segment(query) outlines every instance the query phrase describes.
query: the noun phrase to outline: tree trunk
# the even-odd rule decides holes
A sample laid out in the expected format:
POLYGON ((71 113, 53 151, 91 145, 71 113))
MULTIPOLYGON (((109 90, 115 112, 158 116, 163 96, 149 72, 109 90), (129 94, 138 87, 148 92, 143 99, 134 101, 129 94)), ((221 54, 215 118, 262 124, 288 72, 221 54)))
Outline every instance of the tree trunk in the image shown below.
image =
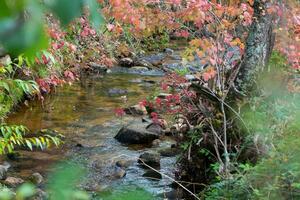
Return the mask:
POLYGON ((245 54, 235 81, 235 88, 240 94, 246 95, 251 92, 255 85, 258 74, 262 71, 268 62, 274 45, 275 35, 273 32, 273 15, 267 13, 266 7, 267 3, 260 0, 255 0, 253 7, 255 20, 251 26, 250 29, 249 35, 247 39, 246 44, 245 54))

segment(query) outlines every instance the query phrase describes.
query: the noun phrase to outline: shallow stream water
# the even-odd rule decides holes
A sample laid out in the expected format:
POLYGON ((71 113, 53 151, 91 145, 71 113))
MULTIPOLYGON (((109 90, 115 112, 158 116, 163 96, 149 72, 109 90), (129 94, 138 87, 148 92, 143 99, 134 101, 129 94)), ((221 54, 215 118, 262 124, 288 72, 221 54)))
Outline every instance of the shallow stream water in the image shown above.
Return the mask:
MULTIPOLYGON (((43 151, 38 150, 32 151, 19 151, 20 155, 18 160, 11 162, 12 166, 11 172, 17 176, 25 178, 29 176, 34 172, 38 172, 47 177, 54 171, 53 167, 58 161, 70 159, 83 165, 87 172, 80 186, 86 190, 98 193, 101 198, 101 191, 108 190, 115 192, 120 192, 127 187, 135 189, 140 188, 154 195, 155 199, 159 199, 165 193, 171 190, 172 181, 165 177, 155 180, 144 177, 145 169, 141 168, 136 161, 141 153, 154 148, 136 145, 132 146, 123 145, 114 139, 114 137, 123 125, 132 120, 140 120, 139 118, 133 117, 125 117, 121 119, 116 117, 114 110, 118 108, 136 104, 142 99, 150 95, 154 92, 160 77, 119 74, 106 75, 102 76, 97 76, 85 78, 77 82, 70 86, 66 85, 58 88, 55 93, 46 97, 43 103, 39 101, 30 102, 28 106, 21 106, 16 112, 11 114, 7 121, 10 124, 22 124, 28 127, 31 131, 35 131, 43 129, 52 129, 57 131, 65 136, 65 144, 58 148, 53 148, 43 151), (126 176, 120 179, 116 179, 109 176, 113 173, 114 163, 119 159, 133 160, 133 164, 126 170, 126 176), (124 95, 127 99, 126 103, 124 95)), ((162 157, 159 171, 173 178, 176 160, 176 157, 162 157)), ((159 148, 170 146, 174 141, 168 138, 165 138, 159 148)))

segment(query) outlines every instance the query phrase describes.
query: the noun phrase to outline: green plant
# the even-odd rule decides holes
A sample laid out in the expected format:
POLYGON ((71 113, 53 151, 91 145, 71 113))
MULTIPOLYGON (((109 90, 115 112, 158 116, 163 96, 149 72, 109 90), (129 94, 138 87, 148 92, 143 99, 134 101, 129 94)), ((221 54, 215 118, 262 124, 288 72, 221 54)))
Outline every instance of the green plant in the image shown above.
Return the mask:
POLYGON ((76 164, 72 162, 64 162, 66 163, 61 163, 57 165, 57 169, 56 170, 50 177, 47 189, 47 193, 48 192, 51 194, 50 199, 53 200, 59 199, 64 200, 72 199, 79 200, 86 200, 90 199, 90 195, 83 191, 78 189, 76 186, 81 181, 85 174, 86 173, 83 167, 78 164, 76 164))
POLYGON ((0 154, 12 153, 16 147, 17 146, 24 146, 30 149, 31 151, 35 147, 42 149, 42 150, 49 147, 53 144, 57 146, 62 142, 61 139, 62 135, 53 136, 46 134, 41 136, 31 137, 26 137, 28 130, 25 126, 19 125, 11 125, 1 124, 0 127, 0 154))
POLYGON ((23 200, 28 199, 32 197, 36 194, 37 191, 35 186, 31 184, 27 183, 23 184, 19 187, 16 190, 16 192, 12 191, 12 189, 5 187, 7 186, 0 185, 0 199, 3 200, 23 200))
POLYGON ((26 81, 18 79, 0 79, 0 118, 2 118, 10 111, 12 107, 20 101, 25 95, 30 96, 34 94, 38 94, 39 93, 39 89, 35 81, 30 80, 26 81))
POLYGON ((98 11, 100 7, 99 3, 95 0, 55 0, 39 2, 40 1, 31 0, 23 1, 25 0, 15 1, 4 0, 0 2, 0 44, 12 55, 24 54, 30 58, 34 57, 37 51, 47 48, 48 42, 47 34, 45 34, 44 26, 44 15, 45 11, 54 13, 60 20, 62 25, 66 25, 74 19, 82 14, 84 6, 88 6, 90 9, 90 20, 97 30, 104 20, 98 11))

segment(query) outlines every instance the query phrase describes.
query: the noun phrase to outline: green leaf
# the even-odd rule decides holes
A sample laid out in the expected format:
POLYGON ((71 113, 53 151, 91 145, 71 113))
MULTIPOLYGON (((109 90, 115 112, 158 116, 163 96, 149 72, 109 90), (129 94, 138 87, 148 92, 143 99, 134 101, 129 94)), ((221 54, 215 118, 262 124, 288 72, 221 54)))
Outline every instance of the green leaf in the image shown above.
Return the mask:
POLYGON ((13 193, 10 189, 6 188, 2 188, 0 191, 0 199, 3 200, 11 200, 13 197, 13 193))
POLYGON ((21 68, 24 62, 23 55, 22 54, 18 56, 18 62, 17 67, 21 68))
POLYGON ((25 6, 26 2, 23 0, 1 0, 0 3, 0 19, 6 17, 8 17, 17 13, 23 10, 25 6))
POLYGON ((2 81, 0 81, 0 87, 2 87, 8 92, 10 92, 10 90, 9 86, 6 82, 2 81))
POLYGON ((0 3, 0 18, 7 17, 11 15, 11 10, 9 9, 5 0, 1 0, 0 3))
POLYGON ((1 36, 0 34, 0 41, 3 45, 7 52, 14 56, 24 53, 24 55, 30 58, 34 57, 36 52, 37 51, 44 48, 47 48, 48 44, 48 41, 46 36, 44 32, 43 25, 39 23, 34 21, 29 21, 31 22, 26 22, 10 34, 9 35, 5 34, 1 36))
POLYGON ((73 194, 73 198, 77 200, 89 200, 90 198, 90 197, 86 192, 80 191, 74 191, 73 194))
POLYGON ((33 196, 34 195, 36 191, 35 187, 31 184, 24 184, 22 185, 18 188, 16 193, 17 197, 17 199, 26 199, 33 196))
POLYGON ((48 8, 61 20, 62 25, 67 25, 75 18, 80 16, 82 12, 83 2, 82 0, 71 0, 73 1, 67 0, 46 0, 45 3, 48 8))
POLYGON ((104 24, 104 19, 100 12, 100 10, 101 8, 99 3, 95 0, 87 0, 86 2, 89 8, 90 14, 90 21, 94 28, 95 28, 98 32, 101 25, 104 24))
POLYGON ((33 148, 31 142, 29 140, 25 140, 27 146, 32 152, 33 148))

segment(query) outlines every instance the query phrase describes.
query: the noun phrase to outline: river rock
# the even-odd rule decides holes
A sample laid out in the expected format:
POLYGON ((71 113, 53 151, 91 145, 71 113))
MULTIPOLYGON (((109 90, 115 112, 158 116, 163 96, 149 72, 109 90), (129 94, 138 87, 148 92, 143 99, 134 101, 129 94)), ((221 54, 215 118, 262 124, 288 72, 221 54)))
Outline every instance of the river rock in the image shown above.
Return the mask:
POLYGON ((116 166, 115 165, 114 176, 113 174, 114 177, 120 179, 118 178, 122 178, 126 176, 126 171, 120 167, 116 166))
POLYGON ((179 152, 179 149, 175 148, 167 148, 159 150, 160 155, 164 157, 173 157, 179 154, 180 150, 179 152))
POLYGON ((149 62, 146 60, 142 59, 138 59, 135 63, 136 66, 140 66, 145 67, 151 69, 153 68, 153 65, 149 62))
POLYGON ((130 58, 122 58, 121 60, 120 58, 119 64, 124 67, 132 67, 134 63, 134 61, 130 58))
POLYGON ((125 169, 132 165, 134 162, 134 160, 119 160, 116 162, 116 166, 120 167, 121 168, 125 169))
POLYGON ((158 66, 162 64, 164 59, 166 58, 166 55, 162 53, 157 53, 159 54, 154 54, 142 57, 142 58, 139 59, 144 60, 150 63, 154 66, 158 66))
POLYGON ((142 66, 135 66, 130 69, 132 70, 139 71, 144 72, 142 71, 146 71, 150 70, 146 67, 142 66))
POLYGON ((43 176, 39 173, 37 172, 38 173, 34 173, 28 178, 33 184, 37 185, 41 184, 44 180, 43 176))
POLYGON ((140 154, 139 160, 138 162, 142 164, 144 164, 144 162, 147 166, 148 165, 152 167, 159 167, 160 165, 160 154, 158 153, 150 152, 146 152, 141 155, 140 154))
POLYGON ((142 176, 149 179, 154 180, 160 181, 158 180, 162 179, 162 177, 161 173, 158 172, 151 169, 147 170, 146 171, 142 176))
POLYGON ((24 183, 25 181, 23 179, 14 177, 7 177, 3 183, 8 186, 11 187, 16 187, 24 183))
POLYGON ((146 107, 142 105, 141 105, 137 104, 139 105, 130 106, 129 108, 125 108, 124 110, 126 114, 131 115, 146 115, 147 113, 146 107))
POLYGON ((44 191, 39 188, 37 188, 36 191, 35 196, 30 199, 35 200, 42 200, 49 199, 49 195, 44 191))
POLYGON ((162 134, 163 133, 163 129, 161 125, 157 123, 153 123, 149 124, 146 128, 146 130, 147 130, 151 132, 157 133, 158 134, 162 134))
POLYGON ((107 93, 108 93, 109 96, 118 96, 127 94, 129 92, 127 90, 118 88, 110 88, 107 93))
POLYGON ((148 144, 152 142, 154 140, 159 138, 159 135, 156 133, 151 132, 146 129, 147 125, 146 123, 133 123, 121 128, 121 129, 115 137, 119 142, 127 144, 148 144))
POLYGON ((104 65, 95 63, 94 62, 90 62, 92 63, 89 63, 89 66, 93 72, 98 73, 102 73, 100 74, 105 73, 106 73, 108 68, 104 65))
POLYGON ((183 190, 179 188, 177 189, 175 189, 165 193, 160 196, 163 196, 165 200, 178 200, 182 199, 183 195, 183 190))
POLYGON ((174 53, 174 50, 170 48, 165 48, 164 51, 166 54, 171 55, 174 53))
POLYGON ((7 172, 11 165, 7 162, 5 162, 1 165, 0 166, 0 180, 5 180, 7 176, 7 172))
POLYGON ((182 62, 182 57, 180 55, 172 54, 173 55, 168 55, 172 60, 180 62, 181 60, 182 62))
POLYGON ((142 122, 145 122, 151 124, 149 123, 153 123, 152 119, 148 117, 143 117, 142 120, 142 122))
POLYGON ((169 136, 173 136, 173 133, 170 128, 167 128, 163 131, 164 135, 169 136))
POLYGON ((162 140, 156 139, 153 141, 152 142, 152 147, 158 147, 160 145, 161 141, 162 140))

